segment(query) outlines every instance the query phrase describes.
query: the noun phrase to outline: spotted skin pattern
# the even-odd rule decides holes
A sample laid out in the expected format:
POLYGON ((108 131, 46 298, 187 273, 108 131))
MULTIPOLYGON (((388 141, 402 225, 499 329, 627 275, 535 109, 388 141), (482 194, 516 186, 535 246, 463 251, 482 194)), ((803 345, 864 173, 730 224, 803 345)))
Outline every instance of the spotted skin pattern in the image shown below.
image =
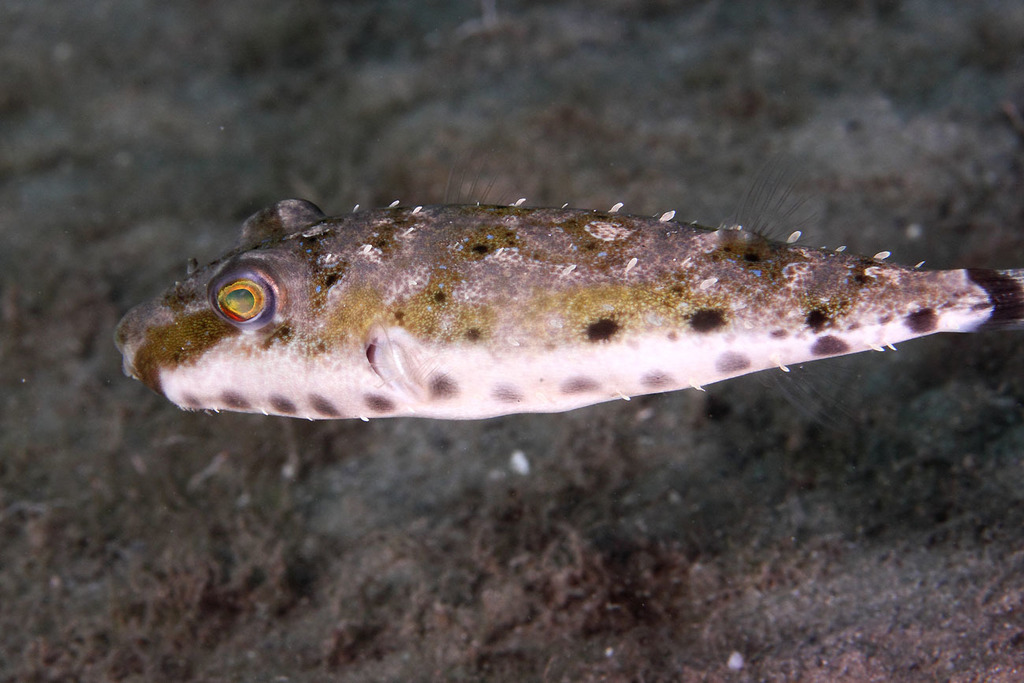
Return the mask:
POLYGON ((713 229, 672 220, 672 212, 655 219, 601 211, 470 205, 387 208, 328 218, 309 202, 286 199, 246 220, 238 248, 125 315, 114 334, 127 373, 186 409, 245 411, 316 419, 394 416, 470 419, 524 412, 557 412, 619 398, 704 385, 759 370, 874 349, 935 332, 1021 328, 1024 315, 1024 270, 923 271, 860 256, 775 242, 739 228, 713 229), (238 307, 237 283, 257 295, 236 310, 223 311, 224 301, 238 307))

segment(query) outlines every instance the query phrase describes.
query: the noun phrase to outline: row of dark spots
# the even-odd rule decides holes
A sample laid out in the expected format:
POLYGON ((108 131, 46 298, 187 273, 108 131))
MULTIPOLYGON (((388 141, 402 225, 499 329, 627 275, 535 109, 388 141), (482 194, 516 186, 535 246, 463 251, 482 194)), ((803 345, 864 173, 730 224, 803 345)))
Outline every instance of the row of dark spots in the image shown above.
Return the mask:
MULTIPOLYGON (((599 382, 587 376, 577 376, 567 380, 560 385, 560 392, 566 395, 575 395, 599 391, 601 387, 599 382)), ((459 393, 458 385, 448 376, 443 374, 433 377, 429 386, 431 397, 442 400, 456 397, 459 393)), ((491 397, 498 402, 509 404, 518 404, 524 400, 524 392, 518 387, 508 383, 501 383, 492 388, 491 397)), ((715 365, 720 372, 738 372, 750 367, 750 359, 736 352, 724 352, 715 365)), ((378 393, 369 393, 363 396, 364 405, 371 411, 378 414, 394 413, 397 408, 394 402, 388 397, 378 393)), ((676 386, 676 380, 666 372, 655 371, 641 377, 641 384, 647 388, 664 390, 676 386)), ((342 417, 341 413, 329 399, 317 394, 309 394, 309 404, 313 411, 326 418, 342 417)), ((221 394, 221 399, 228 408, 244 411, 252 409, 252 403, 240 393, 229 391, 221 394)), ((291 400, 279 395, 270 395, 269 401, 274 410, 281 414, 292 415, 298 412, 296 404, 291 400)), ((201 403, 194 397, 186 396, 185 404, 198 409, 201 403)))
MULTIPOLYGON (((569 396, 597 392, 601 387, 600 383, 590 377, 579 376, 570 378, 560 385, 559 390, 562 394, 569 396)), ((506 383, 502 383, 495 386, 491 392, 491 398, 501 403, 510 404, 518 404, 524 400, 524 394, 520 388, 514 385, 506 383)))
MULTIPOLYGON (((932 308, 924 308, 905 316, 904 322, 911 331, 920 334, 926 334, 935 330, 938 324, 938 316, 932 308)), ((824 335, 817 338, 811 348, 811 353, 816 356, 828 356, 844 354, 850 351, 850 347, 848 343, 836 335, 824 335)))
MULTIPOLYGON (((752 364, 750 359, 743 354, 733 351, 726 351, 718 357, 715 364, 718 371, 724 373, 734 373, 741 372, 750 368, 752 364)), ((657 390, 665 390, 679 387, 677 380, 669 374, 661 371, 653 371, 641 376, 641 385, 647 388, 657 390)))
MULTIPOLYGON (((343 415, 330 400, 318 394, 312 394, 308 397, 310 407, 318 414, 327 418, 335 418, 343 415)), ((395 404, 387 397, 377 394, 367 394, 364 398, 364 402, 369 409, 378 413, 388 413, 395 411, 395 404)), ((295 415, 298 411, 297 405, 291 399, 278 395, 271 395, 268 401, 275 412, 286 415, 295 415)), ((252 410, 253 406, 251 402, 243 396, 235 392, 226 392, 220 397, 224 404, 229 408, 243 411, 252 410)))
MULTIPOLYGON (((597 392, 601 389, 600 382, 585 376, 571 377, 559 386, 560 392, 565 395, 574 395, 597 392)), ((719 371, 725 373, 740 372, 751 367, 751 362, 748 357, 738 352, 728 351, 719 356, 715 366, 719 371)), ((640 380, 641 385, 651 390, 668 390, 679 386, 677 382, 670 374, 660 371, 652 371, 643 375, 640 380)), ((503 383, 495 386, 491 393, 491 397, 495 400, 502 403, 515 404, 522 402, 524 398, 524 394, 518 387, 511 384, 503 383)))
MULTIPOLYGON (((438 375, 431 379, 429 387, 431 397, 437 399, 452 399, 460 393, 457 385, 448 375, 438 375)), ((324 417, 340 417, 342 414, 330 400, 318 394, 310 394, 308 398, 309 405, 315 412, 324 417)), ((396 405, 391 399, 380 394, 370 393, 363 397, 365 406, 372 411, 378 413, 390 413, 396 411, 396 405)), ((221 394, 221 402, 230 409, 244 411, 253 409, 253 403, 239 392, 228 391, 221 394)), ((278 394, 271 394, 268 398, 268 402, 275 412, 287 415, 293 415, 299 412, 297 405, 293 400, 278 394)), ((191 407, 197 407, 202 404, 194 397, 188 396, 184 402, 191 407)))
MULTIPOLYGON (((229 408, 235 410, 251 410, 254 406, 248 398, 237 392, 231 391, 226 391, 221 396, 221 401, 229 408)), ((292 400, 278 394, 271 394, 268 398, 269 405, 277 412, 283 414, 295 414, 297 411, 297 406, 292 400)))
MULTIPOLYGON (((688 321, 691 329, 699 333, 709 333, 720 329, 726 325, 725 313, 720 309, 708 308, 710 309, 700 309, 689 316, 688 321)), ((611 318, 600 318, 588 324, 585 330, 587 340, 591 342, 605 342, 610 340, 621 330, 621 325, 615 320, 611 318)))
MULTIPOLYGON (((460 392, 458 385, 451 377, 445 374, 437 374, 430 379, 428 387, 431 399, 446 400, 457 397, 460 392)), ((381 414, 393 413, 396 409, 395 403, 389 397, 375 393, 369 393, 363 396, 364 403, 369 410, 381 414)))
MULTIPOLYGON (((817 338, 810 349, 814 356, 839 355, 850 351, 849 343, 834 335, 825 335, 817 338)), ((925 308, 905 316, 904 322, 912 331, 923 334, 934 330, 937 326, 937 316, 933 309, 925 308)), ((691 326, 697 331, 711 331, 724 325, 724 317, 721 311, 714 309, 704 309, 691 316, 691 326)), ((440 374, 431 379, 429 389, 431 397, 437 399, 454 398, 460 392, 457 385, 448 375, 440 374)), ((592 341, 607 341, 620 329, 618 323, 609 318, 601 318, 587 327, 587 337, 592 341)), ((750 367, 751 361, 742 354, 730 351, 722 354, 716 361, 716 368, 722 372, 739 372, 750 367)), ((585 377, 574 377, 561 385, 562 393, 570 395, 595 391, 601 387, 595 380, 585 377)), ((519 388, 509 384, 499 384, 492 390, 492 398, 503 403, 520 403, 524 397, 519 388)), ((366 407, 377 413, 389 413, 397 410, 394 401, 380 394, 366 394, 363 399, 366 407)), ((316 412, 327 417, 337 417, 341 413, 326 399, 317 395, 310 395, 310 404, 316 412)), ((252 405, 245 397, 235 392, 227 392, 221 397, 225 405, 235 410, 248 410, 252 405)), ((269 401, 274 410, 283 414, 294 414, 298 411, 294 402, 280 395, 271 395, 269 401)), ((675 383, 665 373, 650 373, 640 380, 646 386, 658 389, 675 383)), ((809 314, 808 324, 819 322, 824 326, 823 320, 809 314)), ((186 404, 198 406, 198 400, 186 397, 186 404)))

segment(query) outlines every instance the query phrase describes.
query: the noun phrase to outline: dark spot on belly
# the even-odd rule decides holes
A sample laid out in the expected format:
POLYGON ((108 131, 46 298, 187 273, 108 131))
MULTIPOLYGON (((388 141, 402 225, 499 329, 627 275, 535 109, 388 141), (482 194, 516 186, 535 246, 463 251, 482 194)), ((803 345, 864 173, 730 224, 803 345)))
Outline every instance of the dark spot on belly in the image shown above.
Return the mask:
POLYGON ((744 370, 750 367, 751 363, 748 357, 737 352, 731 351, 727 351, 720 355, 716 362, 716 369, 721 372, 736 372, 744 370))
POLYGON ((477 328, 470 328, 465 332, 464 336, 466 340, 472 342, 476 342, 480 340, 482 336, 481 331, 477 328))
POLYGON ((936 330, 938 323, 938 317, 934 310, 930 308, 925 308, 907 315, 904 321, 907 327, 912 331, 919 334, 925 334, 936 330))
POLYGON ((707 333, 719 329, 725 325, 725 317, 723 312, 719 309, 701 309, 692 314, 689 319, 690 325, 693 330, 700 333, 707 333))
POLYGON ((595 391, 601 386, 594 380, 589 377, 574 377, 567 380, 560 386, 560 391, 564 394, 570 395, 595 391))
POLYGON ((830 322, 828 315, 820 309, 812 309, 807 315, 805 319, 805 323, 813 332, 818 333, 822 331, 830 322))
POLYGON ((364 400, 367 407, 376 412, 382 413, 393 412, 395 409, 395 405, 392 400, 384 396, 377 394, 365 394, 364 400))
POLYGON ((620 328, 619 324, 614 320, 610 318, 601 318, 589 324, 586 329, 586 334, 589 341, 594 342, 608 341, 620 328))
POLYGON ((270 404, 277 412, 287 414, 293 414, 297 412, 295 403, 289 399, 280 395, 274 394, 270 396, 270 404))
POLYGON ((811 351, 813 355, 818 356, 837 355, 849 351, 849 345, 841 339, 835 336, 830 335, 826 335, 818 338, 812 346, 811 351))
POLYGON ((429 387, 431 398, 448 399, 457 396, 459 392, 458 385, 448 375, 442 374, 437 374, 430 381, 429 387))
POLYGON ((496 400, 503 403, 520 403, 523 399, 523 394, 517 387, 507 384, 499 384, 492 389, 491 396, 496 400))
POLYGON ((649 388, 663 388, 669 386, 676 384, 675 383, 672 377, 666 373, 655 371, 643 375, 640 380, 642 385, 649 388))
POLYGON ((770 336, 773 338, 778 339, 784 338, 788 336, 788 334, 785 330, 781 329, 775 329, 770 332, 770 336))
POLYGON ((200 409, 202 405, 198 398, 191 394, 185 394, 182 399, 182 404, 187 407, 191 409, 200 409))
POLYGON ((667 335, 667 339, 670 341, 674 342, 678 340, 678 334, 674 331, 670 331, 667 335))
POLYGON ((311 394, 309 397, 310 404, 314 411, 326 417, 340 417, 341 413, 329 400, 324 397, 317 394, 311 394))
POLYGON ((251 403, 242 395, 236 392, 231 391, 227 391, 222 394, 221 399, 227 407, 237 410, 246 410, 251 408, 251 403))

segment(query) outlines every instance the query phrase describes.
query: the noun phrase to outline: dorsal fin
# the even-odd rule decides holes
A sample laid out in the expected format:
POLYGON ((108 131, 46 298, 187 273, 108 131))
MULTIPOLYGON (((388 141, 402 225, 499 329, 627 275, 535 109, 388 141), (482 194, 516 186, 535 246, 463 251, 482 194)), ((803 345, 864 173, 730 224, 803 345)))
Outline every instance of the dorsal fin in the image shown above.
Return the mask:
POLYGON ((795 162, 778 157, 770 160, 758 170, 740 205, 727 223, 728 227, 739 225, 745 230, 771 240, 785 240, 788 234, 795 242, 799 237, 799 229, 810 220, 811 214, 806 205, 806 198, 795 194, 796 182, 800 175, 795 162))
POLYGON ((279 239, 314 224, 325 217, 322 211, 315 205, 309 201, 297 199, 287 199, 256 212, 243 223, 239 246, 243 248, 252 247, 264 242, 279 239))

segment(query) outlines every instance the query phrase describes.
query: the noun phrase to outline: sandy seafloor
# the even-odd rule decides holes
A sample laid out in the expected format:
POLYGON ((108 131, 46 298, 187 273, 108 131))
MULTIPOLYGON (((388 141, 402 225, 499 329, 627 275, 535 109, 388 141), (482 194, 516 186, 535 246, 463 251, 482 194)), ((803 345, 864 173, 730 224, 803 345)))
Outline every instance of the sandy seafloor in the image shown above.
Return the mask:
POLYGON ((808 379, 750 377, 694 391, 610 403, 573 412, 454 423, 408 419, 316 423, 251 415, 186 413, 124 376, 110 336, 121 313, 184 276, 187 259, 211 260, 231 247, 244 216, 283 197, 303 196, 336 214, 361 205, 442 202, 450 169, 491 187, 488 197, 547 205, 663 212, 715 225, 735 214, 766 161, 784 159, 809 216, 799 220, 806 244, 838 246, 929 267, 1024 267, 1024 86, 1024 4, 1017 2, 686 2, 643 0, 550 3, 498 0, 496 17, 478 2, 206 2, 3 0, 0 14, 0 681, 531 681, 1024 681, 1024 332, 937 336, 807 370, 808 379), (528 459, 528 475, 511 466, 515 450, 528 459))

